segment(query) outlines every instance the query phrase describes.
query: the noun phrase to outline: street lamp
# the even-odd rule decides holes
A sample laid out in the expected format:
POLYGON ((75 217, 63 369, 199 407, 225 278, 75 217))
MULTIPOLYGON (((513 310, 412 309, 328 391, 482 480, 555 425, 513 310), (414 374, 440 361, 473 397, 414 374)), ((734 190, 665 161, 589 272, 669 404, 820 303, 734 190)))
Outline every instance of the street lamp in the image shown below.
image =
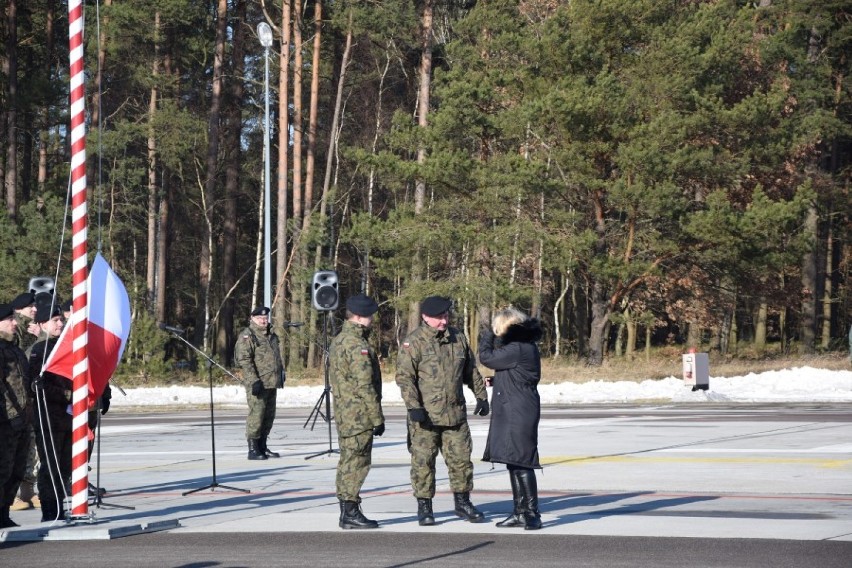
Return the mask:
POLYGON ((261 44, 264 48, 265 69, 264 82, 265 113, 264 124, 264 217, 263 225, 264 229, 264 306, 271 308, 271 253, 270 234, 271 216, 270 212, 271 206, 270 201, 270 158, 269 99, 269 49, 272 44, 273 38, 271 27, 265 22, 260 22, 257 27, 257 33, 261 44))

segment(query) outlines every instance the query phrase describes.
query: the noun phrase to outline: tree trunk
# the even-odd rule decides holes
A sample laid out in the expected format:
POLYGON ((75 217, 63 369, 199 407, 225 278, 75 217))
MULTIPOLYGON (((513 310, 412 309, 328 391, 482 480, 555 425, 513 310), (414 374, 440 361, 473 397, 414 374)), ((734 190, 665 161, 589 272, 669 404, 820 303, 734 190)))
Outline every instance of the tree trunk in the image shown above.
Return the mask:
MULTIPOLYGON (((286 284, 288 269, 288 200, 288 160, 290 128, 289 123, 289 72, 291 25, 291 0, 283 0, 282 5, 281 30, 281 48, 279 57, 278 122, 277 204, 277 223, 276 242, 277 246, 276 259, 276 293, 273 299, 274 321, 283 322, 287 320, 286 284)), ((282 355, 284 355, 286 338, 282 337, 282 355)))
MULTIPOLYGON (((831 225, 829 225, 826 240, 825 269, 825 275, 823 296, 822 303, 822 329, 820 345, 821 349, 826 351, 830 348, 833 300, 832 296, 834 292, 833 288, 833 284, 831 276, 834 272, 833 261, 833 238, 831 225)), ((829 212, 828 218, 833 217, 829 212)))
MULTIPOLYGON (((433 12, 434 4, 433 0, 425 0, 421 17, 421 55, 419 71, 419 85, 417 107, 419 128, 424 129, 428 126, 428 118, 430 103, 430 93, 433 47, 433 12)), ((425 181, 422 177, 418 177, 415 183, 414 208, 415 216, 420 215, 425 207, 425 198, 426 186, 425 181)), ((408 324, 407 328, 409 333, 418 326, 420 321, 419 304, 418 300, 412 300, 409 306, 408 324)), ((418 244, 413 260, 411 280, 414 284, 422 279, 421 261, 421 252, 418 244)), ((417 152, 417 165, 422 168, 426 163, 427 153, 425 146, 421 143, 417 152)))
MULTIPOLYGON (((317 144, 317 115, 318 107, 321 45, 322 17, 322 1, 316 0, 314 7, 314 22, 315 28, 312 57, 312 66, 310 92, 308 138, 306 165, 305 196, 305 214, 303 226, 303 235, 310 236, 311 223, 313 214, 313 193, 317 144)), ((306 360, 308 367, 315 368, 319 363, 316 359, 316 341, 309 341, 306 360)), ((317 315, 316 310, 311 310, 310 319, 308 329, 309 333, 313 333, 317 324, 317 315)), ((314 260, 314 270, 319 270, 321 259, 321 246, 317 246, 318 252, 314 260)), ((303 259, 303 266, 306 270, 308 266, 307 247, 304 254, 303 259)))
POLYGON ((206 160, 205 176, 203 181, 205 226, 202 234, 197 292, 197 312, 194 339, 195 344, 206 344, 206 334, 210 313, 209 298, 210 278, 212 259, 212 226, 213 207, 215 203, 218 167, 220 110, 223 84, 223 71, 228 19, 228 0, 217 0, 217 17, 215 47, 213 66, 211 97, 208 115, 208 146, 206 160))
MULTIPOLYGON (((801 277, 802 293, 800 335, 800 352, 806 354, 812 354, 815 349, 816 325, 816 295, 817 283, 817 251, 812 247, 802 258, 801 277)), ((808 209, 804 225, 804 233, 808 235, 815 248, 818 241, 818 216, 816 205, 812 204, 808 209)))
POLYGON ((146 278, 147 288, 144 308, 148 314, 153 312, 154 299, 156 295, 156 280, 158 229, 158 200, 157 171, 158 167, 156 137, 154 126, 158 102, 158 95, 160 47, 159 43, 160 23, 160 13, 157 9, 154 16, 154 28, 153 32, 154 50, 152 68, 152 85, 150 95, 148 112, 147 165, 147 188, 148 192, 147 229, 147 255, 146 278))
MULTIPOLYGON (((37 174, 37 187, 39 195, 43 195, 48 177, 48 147, 50 143, 50 121, 51 109, 50 104, 46 103, 41 112, 41 122, 39 132, 38 165, 37 174)), ((55 16, 55 0, 48 0, 46 8, 46 63, 45 76, 47 84, 51 83, 53 79, 54 28, 55 16)), ((99 62, 101 61, 102 48, 98 55, 99 62)), ((105 5, 111 4, 111 0, 108 0, 105 5)), ((98 124, 93 117, 93 124, 98 124)), ((99 70, 103 65, 99 64, 99 70)))
MULTIPOLYGON (((302 74, 303 70, 302 47, 302 10, 298 3, 293 11, 293 43, 295 47, 293 73, 293 121, 292 125, 293 139, 293 164, 292 168, 293 204, 293 223, 292 264, 298 269, 291 275, 292 287, 292 298, 291 318, 304 322, 307 284, 307 275, 301 270, 303 253, 302 236, 303 217, 302 184, 303 105, 302 96, 302 74)), ((290 333, 290 342, 289 365, 297 370, 303 368, 302 349, 304 338, 304 333, 290 333)))
POLYGON ((600 366, 603 361, 605 346, 607 338, 605 333, 608 326, 611 310, 607 295, 602 282, 596 280, 592 289, 592 314, 591 329, 589 339, 589 345, 588 364, 594 366, 600 366))
POLYGON ((758 307, 755 319, 755 330, 754 345, 756 350, 759 355, 763 355, 766 349, 767 324, 768 308, 768 304, 765 297, 761 296, 758 301, 758 307))
POLYGON ((18 206, 17 201, 17 144, 18 137, 17 118, 17 0, 8 0, 6 15, 7 15, 7 25, 6 52, 8 73, 7 74, 8 81, 6 107, 6 139, 5 192, 7 212, 10 219, 14 220, 17 215, 18 206))
POLYGON ((237 203, 240 197, 241 148, 242 128, 242 109, 244 101, 245 43, 246 0, 237 0, 233 19, 231 79, 229 86, 229 97, 227 109, 227 131, 225 141, 227 155, 224 204, 225 209, 222 225, 222 283, 223 297, 217 329, 217 352, 226 364, 232 364, 235 338, 234 321, 235 309, 234 300, 230 293, 237 281, 237 230, 238 212, 237 203))

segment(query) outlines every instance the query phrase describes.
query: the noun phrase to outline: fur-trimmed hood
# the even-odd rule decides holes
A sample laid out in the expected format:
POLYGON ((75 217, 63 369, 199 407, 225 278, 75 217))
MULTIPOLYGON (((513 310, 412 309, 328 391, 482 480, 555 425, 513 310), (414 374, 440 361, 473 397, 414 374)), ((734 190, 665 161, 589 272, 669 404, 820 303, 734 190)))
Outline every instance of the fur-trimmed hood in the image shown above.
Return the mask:
POLYGON ((514 324, 509 327, 504 335, 499 337, 503 344, 515 342, 536 342, 540 340, 542 336, 542 328, 539 320, 533 318, 518 324, 514 324))

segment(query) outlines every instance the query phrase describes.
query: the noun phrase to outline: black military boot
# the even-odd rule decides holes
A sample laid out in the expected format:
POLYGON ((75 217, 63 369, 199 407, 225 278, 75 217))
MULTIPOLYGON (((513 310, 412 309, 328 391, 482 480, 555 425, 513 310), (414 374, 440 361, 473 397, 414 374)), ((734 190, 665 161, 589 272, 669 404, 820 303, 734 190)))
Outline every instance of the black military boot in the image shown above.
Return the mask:
POLYGON ((502 521, 496 523, 496 527, 506 528, 523 527, 525 523, 523 516, 523 509, 524 505, 521 499, 519 483, 516 469, 511 469, 509 472, 513 496, 513 513, 508 517, 502 521))
POLYGON ((541 518, 538 506, 537 483, 534 470, 528 469, 517 470, 521 499, 523 507, 524 526, 525 530, 537 530, 542 527, 541 518))
POLYGON ((263 451, 260 447, 260 442, 256 439, 249 439, 248 442, 248 460, 264 460, 268 459, 263 451))
POLYGON ((268 436, 264 436, 259 439, 259 443, 261 447, 263 453, 266 457, 271 458, 279 458, 280 454, 272 451, 268 449, 267 442, 268 436))
POLYGON ((10 506, 0 507, 0 528, 7 528, 18 527, 18 524, 11 520, 10 515, 10 506))
POLYGON ((352 501, 341 501, 341 514, 339 527, 343 529, 370 529, 379 527, 378 522, 366 518, 360 509, 359 503, 352 501))
POLYGON ((454 493, 455 511, 456 515, 470 522, 476 523, 484 520, 484 515, 474 507, 469 498, 469 492, 462 492, 460 493, 454 493))
POLYGON ((432 500, 427 498, 417 498, 417 502, 418 506, 417 510, 418 522, 420 526, 431 526, 435 524, 435 521, 432 506, 432 500))

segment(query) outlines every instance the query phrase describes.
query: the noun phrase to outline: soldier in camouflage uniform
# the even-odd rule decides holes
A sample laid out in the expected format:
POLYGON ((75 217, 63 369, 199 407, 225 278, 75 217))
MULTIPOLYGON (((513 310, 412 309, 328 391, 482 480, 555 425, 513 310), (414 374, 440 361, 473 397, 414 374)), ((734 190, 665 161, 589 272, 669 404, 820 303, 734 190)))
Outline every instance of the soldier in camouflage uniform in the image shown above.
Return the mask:
POLYGON ((34 294, 30 292, 25 292, 17 296, 11 303, 15 313, 15 318, 17 322, 16 335, 16 340, 19 347, 26 353, 31 346, 37 341, 38 332, 34 321, 37 307, 34 294))
POLYGON ((462 332, 448 325, 451 302, 448 298, 433 296, 425 299, 421 304, 422 324, 405 338, 398 358, 396 380, 408 411, 408 437, 411 456, 411 482, 418 505, 418 522, 422 526, 435 524, 431 501, 435 492, 435 465, 439 449, 447 465, 451 489, 454 493, 455 514, 471 522, 481 522, 485 517, 470 502, 470 492, 473 486, 472 441, 467 419, 463 389, 465 385, 472 390, 477 400, 475 414, 486 416, 489 411, 486 389, 467 339, 462 332))
POLYGON ((341 510, 339 526, 344 529, 378 528, 378 523, 365 517, 361 511, 359 492, 370 469, 373 437, 383 435, 385 428, 381 404, 381 373, 377 357, 367 340, 374 315, 378 309, 378 304, 371 298, 362 294, 348 298, 346 305, 346 320, 341 331, 333 340, 329 348, 329 377, 333 395, 335 420, 337 428, 340 453, 336 478, 336 488, 341 510))
MULTIPOLYGON (((17 323, 16 334, 16 343, 26 355, 38 338, 37 326, 33 320, 36 314, 36 308, 35 295, 29 291, 17 296, 11 303, 14 310, 17 323)), ((35 492, 39 463, 34 430, 30 429, 30 441, 25 472, 18 491, 18 495, 11 506, 11 511, 40 508, 39 496, 35 492)))
POLYGON ((257 307, 251 312, 250 325, 240 332, 235 347, 235 360, 242 370, 242 379, 245 387, 249 411, 246 424, 246 436, 248 443, 248 460, 265 460, 271 457, 279 457, 279 454, 268 449, 267 441, 276 413, 277 389, 282 387, 286 379, 280 352, 279 340, 269 324, 270 309, 266 307, 257 307))
POLYGON ((0 529, 19 526, 10 519, 9 511, 19 485, 24 476, 28 451, 31 443, 31 410, 28 393, 30 383, 28 363, 25 355, 21 349, 15 345, 15 331, 17 323, 14 318, 12 305, 0 303, 0 395, 2 399, 0 406, 0 529))

